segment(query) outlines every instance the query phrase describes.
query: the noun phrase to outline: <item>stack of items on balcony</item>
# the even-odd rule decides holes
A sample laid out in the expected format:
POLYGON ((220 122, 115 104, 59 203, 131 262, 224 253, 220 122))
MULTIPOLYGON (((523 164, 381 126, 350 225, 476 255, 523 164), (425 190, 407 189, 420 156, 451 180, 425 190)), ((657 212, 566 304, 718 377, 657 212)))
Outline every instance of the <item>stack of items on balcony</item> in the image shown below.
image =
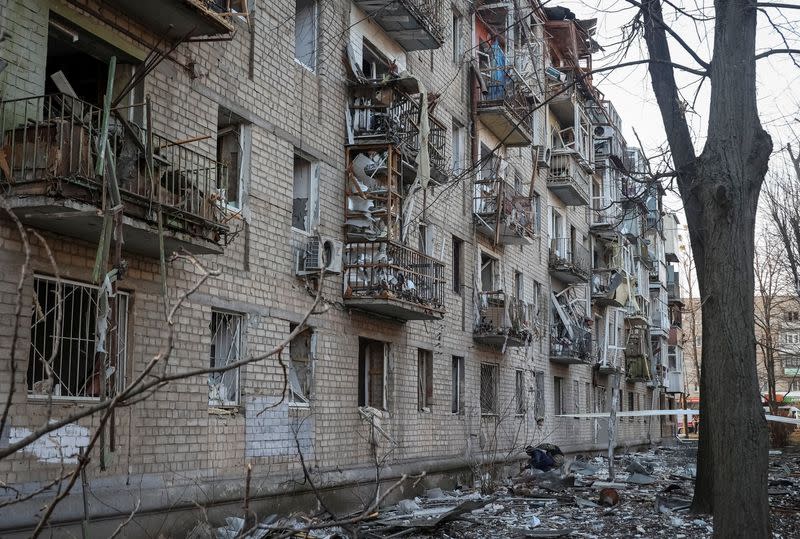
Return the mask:
POLYGON ((348 238, 372 241, 386 238, 388 233, 386 220, 378 215, 385 216, 388 209, 386 205, 385 198, 389 191, 386 179, 388 170, 386 164, 388 156, 386 152, 359 153, 353 160, 349 187, 347 191, 347 203, 348 217, 346 222, 348 238))
POLYGON ((591 329, 592 320, 586 316, 581 307, 583 301, 573 297, 571 302, 568 294, 558 295, 553 294, 552 299, 554 307, 558 315, 551 331, 551 354, 557 356, 568 356, 586 360, 590 359, 591 353, 591 329))

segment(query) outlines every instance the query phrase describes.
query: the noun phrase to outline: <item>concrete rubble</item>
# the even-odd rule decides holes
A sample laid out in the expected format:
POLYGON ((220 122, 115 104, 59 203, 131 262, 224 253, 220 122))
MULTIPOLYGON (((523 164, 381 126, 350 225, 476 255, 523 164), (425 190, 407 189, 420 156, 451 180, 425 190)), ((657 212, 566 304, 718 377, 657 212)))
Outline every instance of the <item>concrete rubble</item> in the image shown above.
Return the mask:
MULTIPOLYGON (((307 537, 330 538, 354 536, 379 539, 397 538, 476 539, 488 537, 499 538, 555 538, 559 537, 606 538, 643 538, 650 537, 703 538, 712 536, 713 525, 711 517, 689 513, 694 486, 696 445, 687 445, 672 448, 666 447, 615 457, 616 478, 610 481, 607 460, 603 457, 569 457, 560 467, 546 472, 526 467, 517 476, 498 481, 491 495, 480 494, 480 488, 447 491, 437 488, 426 491, 424 496, 399 501, 396 505, 386 507, 350 528, 319 528, 317 522, 307 537)), ((800 451, 770 456, 770 499, 774 539, 797 537, 800 519, 800 451)), ((282 519, 272 515, 260 523, 251 535, 241 535, 243 519, 228 518, 225 526, 216 530, 215 538, 224 539, 238 536, 256 538, 284 536, 291 530, 301 530, 313 523, 308 517, 297 515, 282 519)))

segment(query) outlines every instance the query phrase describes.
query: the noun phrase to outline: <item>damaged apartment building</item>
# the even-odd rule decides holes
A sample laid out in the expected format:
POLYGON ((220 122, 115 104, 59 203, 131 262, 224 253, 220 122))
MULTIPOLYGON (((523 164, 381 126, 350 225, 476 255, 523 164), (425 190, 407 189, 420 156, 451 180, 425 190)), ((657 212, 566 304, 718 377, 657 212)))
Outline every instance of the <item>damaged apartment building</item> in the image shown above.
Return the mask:
MULTIPOLYGON (((349 489, 375 481, 376 462, 386 478, 425 471, 428 484, 482 475, 505 460, 524 457, 523 447, 548 441, 568 452, 604 451, 608 443, 607 420, 574 418, 575 414, 671 408, 678 388, 680 309, 669 292, 671 251, 664 233, 660 187, 649 180, 645 156, 623 140, 621 119, 591 79, 596 20, 579 20, 566 8, 544 8, 535 0, 494 2, 262 0, 10 0, 5 9, 0 74, 0 178, 6 208, 2 224, 2 402, 11 399, 0 448, 16 445, 43 425, 81 414, 133 384, 171 340, 170 354, 155 375, 176 378, 100 423, 96 413, 67 422, 0 461, 9 497, 47 483, 75 464, 99 428, 84 486, 109 503, 88 499, 86 512, 108 524, 140 505, 142 527, 168 507, 172 529, 191 528, 197 506, 240 504, 248 465, 259 488, 252 503, 291 508, 291 494, 307 494, 303 466, 326 488, 349 489), (225 371, 176 376, 267 354, 295 333, 281 354, 225 371), (14 317, 19 275, 30 254, 21 288, 21 315, 14 317), (318 294, 322 303, 305 319, 318 294)), ((617 445, 645 445, 672 434, 667 420, 628 416, 617 423, 617 445)), ((0 534, 26 536, 47 493, 0 511, 0 534)), ((52 520, 69 529, 85 517, 81 495, 73 494, 56 509, 52 520)))

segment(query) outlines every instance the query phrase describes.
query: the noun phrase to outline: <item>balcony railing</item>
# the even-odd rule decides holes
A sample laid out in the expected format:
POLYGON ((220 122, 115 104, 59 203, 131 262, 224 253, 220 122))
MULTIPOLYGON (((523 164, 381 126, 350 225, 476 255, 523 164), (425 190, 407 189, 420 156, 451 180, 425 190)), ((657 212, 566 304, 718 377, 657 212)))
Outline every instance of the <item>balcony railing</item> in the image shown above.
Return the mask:
MULTIPOLYGON (((420 148, 420 116, 421 110, 418 97, 410 95, 398 89, 387 88, 383 91, 391 93, 392 99, 388 104, 374 97, 353 97, 350 109, 353 139, 356 144, 370 144, 380 142, 387 142, 396 146, 409 162, 413 162, 417 156, 420 148)), ((447 171, 446 144, 447 130, 441 122, 429 115, 429 128, 428 145, 432 179, 439 184, 446 179, 447 171)))
POLYGON ((475 340, 484 344, 503 346, 525 346, 531 339, 536 321, 536 306, 525 302, 515 297, 508 295, 501 291, 495 292, 480 292, 478 296, 478 317, 473 334, 475 340))
POLYGON ((589 176, 580 165, 578 161, 579 157, 575 151, 569 150, 553 150, 551 158, 547 184, 549 189, 567 205, 588 205, 590 201, 590 183, 589 176))
POLYGON ((605 227, 620 225, 620 220, 616 217, 613 203, 603 196, 593 196, 591 201, 590 218, 590 225, 594 227, 605 227))
POLYGON ((152 208, 158 201, 164 209, 167 227, 217 242, 227 233, 229 216, 224 198, 227 185, 227 167, 212 158, 159 135, 153 134, 153 182, 147 174, 146 133, 132 123, 124 123, 111 115, 108 130, 110 153, 106 160, 105 180, 101 180, 95 173, 102 112, 99 108, 64 94, 56 94, 0 102, 0 121, 6 165, 0 172, 0 181, 12 195, 75 199, 99 207, 103 196, 102 181, 109 181, 111 162, 127 216, 153 221, 152 208))
POLYGON ((531 136, 529 112, 530 106, 528 98, 527 87, 516 72, 513 66, 500 66, 492 68, 485 68, 481 70, 481 75, 486 91, 481 94, 478 104, 478 111, 481 121, 506 147, 525 146, 531 143, 531 136))
POLYGON ((490 177, 476 182, 473 206, 473 210, 478 228, 481 232, 502 244, 529 244, 534 236, 534 210, 532 200, 527 194, 518 192, 515 188, 503 179, 498 177, 490 177))
POLYGON ((597 359, 596 351, 591 333, 587 330, 576 326, 573 329, 573 337, 563 336, 558 336, 559 332, 557 327, 551 328, 551 337, 549 358, 552 362, 565 364, 592 363, 597 359))
POLYGON ((354 3, 368 14, 370 19, 375 21, 390 37, 396 41, 407 51, 413 51, 439 48, 444 42, 444 35, 442 24, 441 2, 437 0, 354 0, 354 3))
POLYGON ((624 277, 622 273, 616 269, 594 269, 591 276, 592 294, 592 300, 601 305, 622 307, 622 303, 618 300, 616 295, 617 289, 624 281, 624 277))
POLYGON ((234 17, 246 17, 248 0, 116 0, 113 7, 137 20, 156 35, 166 35, 168 31, 172 37, 183 36, 192 37, 228 34, 234 31, 234 26, 231 20, 234 17))
POLYGON ((569 238, 552 238, 550 243, 549 262, 549 272, 564 282, 585 282, 589 279, 591 271, 591 258, 588 249, 582 245, 576 244, 569 238))
POLYGON ((344 256, 344 297, 346 305, 402 320, 421 319, 441 319, 444 314, 444 264, 425 254, 401 244, 389 241, 351 242, 346 245, 344 256))
POLYGON ((668 301, 673 302, 681 302, 681 290, 678 282, 674 281, 667 281, 667 289, 668 301))

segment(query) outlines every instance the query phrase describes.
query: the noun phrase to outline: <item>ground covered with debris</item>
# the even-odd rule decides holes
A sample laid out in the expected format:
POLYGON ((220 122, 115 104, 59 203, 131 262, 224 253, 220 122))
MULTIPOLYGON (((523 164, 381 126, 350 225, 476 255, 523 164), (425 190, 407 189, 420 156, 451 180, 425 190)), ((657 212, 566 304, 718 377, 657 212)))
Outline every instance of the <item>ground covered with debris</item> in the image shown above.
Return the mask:
MULTIPOLYGON (((529 468, 516 477, 510 477, 492 486, 490 494, 481 494, 480 490, 463 488, 448 492, 437 488, 427 491, 424 496, 400 501, 397 505, 387 507, 352 526, 332 528, 315 528, 321 524, 299 515, 278 520, 274 515, 255 529, 250 537, 292 536, 292 530, 305 532, 297 536, 329 538, 357 536, 367 538, 448 539, 491 538, 547 538, 564 537, 607 538, 664 537, 694 539, 712 536, 713 524, 711 517, 690 515, 689 506, 694 488, 696 444, 658 448, 645 452, 618 455, 615 460, 615 481, 609 481, 608 460, 602 457, 569 457, 558 463, 560 467, 547 471, 529 468)), ((800 538, 800 447, 770 454, 769 490, 774 539, 800 538)), ((217 537, 228 537, 221 529, 217 529, 217 537)), ((241 530, 230 529, 231 537, 241 530)))

